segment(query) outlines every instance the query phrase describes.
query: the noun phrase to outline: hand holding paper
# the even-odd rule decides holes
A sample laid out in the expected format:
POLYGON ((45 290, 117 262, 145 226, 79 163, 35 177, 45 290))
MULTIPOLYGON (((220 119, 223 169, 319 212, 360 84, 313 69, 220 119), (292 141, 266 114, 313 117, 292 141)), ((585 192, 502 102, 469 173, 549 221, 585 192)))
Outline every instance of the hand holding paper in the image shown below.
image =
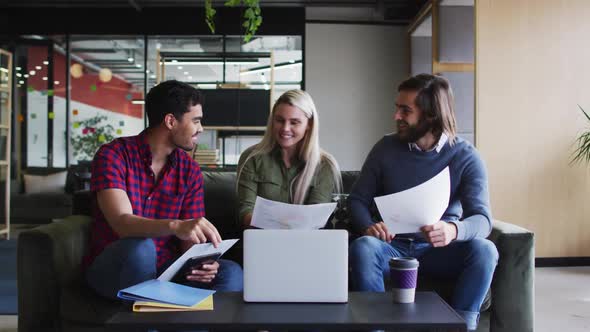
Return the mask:
POLYGON ((258 196, 256 199, 252 218, 251 225, 258 228, 269 229, 318 229, 324 226, 327 222, 329 217, 336 207, 336 203, 327 203, 308 205, 290 204, 272 201, 258 196))
POLYGON ((434 224, 438 222, 448 207, 450 195, 450 175, 449 168, 447 167, 438 174, 429 180, 415 187, 397 193, 373 198, 385 224, 390 232, 396 234, 420 232, 421 227, 434 224))

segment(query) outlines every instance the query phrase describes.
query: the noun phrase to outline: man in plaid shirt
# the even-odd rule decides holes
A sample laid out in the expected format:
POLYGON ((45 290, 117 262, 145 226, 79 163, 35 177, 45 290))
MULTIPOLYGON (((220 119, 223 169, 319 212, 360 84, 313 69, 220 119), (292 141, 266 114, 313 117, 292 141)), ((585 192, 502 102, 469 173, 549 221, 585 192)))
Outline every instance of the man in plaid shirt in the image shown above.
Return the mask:
MULTIPOLYGON (((191 151, 197 143, 197 137, 202 131, 202 97, 199 91, 187 84, 176 81, 166 81, 151 89, 146 98, 145 107, 150 126, 137 136, 119 138, 102 146, 96 154, 92 163, 91 189, 96 200, 95 219, 91 227, 90 251, 85 258, 87 283, 100 295, 114 299, 119 290, 156 277, 182 253, 196 243, 212 242, 216 247, 222 240, 216 228, 204 217, 203 180, 199 165, 184 151, 191 151)), ((219 291, 242 291, 242 271, 237 263, 226 260, 218 260, 193 269, 184 283, 195 287, 215 289, 219 291)))

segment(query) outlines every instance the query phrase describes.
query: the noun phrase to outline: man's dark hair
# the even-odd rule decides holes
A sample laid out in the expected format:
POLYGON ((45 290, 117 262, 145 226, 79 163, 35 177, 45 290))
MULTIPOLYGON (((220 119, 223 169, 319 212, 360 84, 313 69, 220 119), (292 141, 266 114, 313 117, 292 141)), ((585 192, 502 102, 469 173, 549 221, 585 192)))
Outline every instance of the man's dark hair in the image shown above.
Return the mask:
POLYGON ((184 113, 188 112, 190 107, 203 103, 203 97, 201 92, 188 84, 174 80, 170 80, 161 83, 151 89, 146 97, 145 105, 145 109, 149 122, 149 127, 152 128, 161 124, 167 114, 173 114, 176 119, 180 120, 184 113))
POLYGON ((420 74, 403 81, 398 87, 398 92, 405 91, 416 91, 417 95, 414 102, 417 107, 423 112, 425 119, 431 123, 433 133, 439 135, 443 132, 447 134, 450 143, 453 144, 456 136, 456 123, 454 109, 454 99, 452 90, 449 82, 446 78, 429 74, 420 74))

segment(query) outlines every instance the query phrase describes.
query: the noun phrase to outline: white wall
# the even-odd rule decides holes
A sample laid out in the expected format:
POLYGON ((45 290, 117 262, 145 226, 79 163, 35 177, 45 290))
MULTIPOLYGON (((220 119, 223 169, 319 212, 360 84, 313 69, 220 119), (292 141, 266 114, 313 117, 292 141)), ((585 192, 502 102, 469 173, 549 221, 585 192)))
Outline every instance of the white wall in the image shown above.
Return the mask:
POLYGON ((306 24, 305 55, 305 88, 312 96, 318 110, 320 119, 320 143, 323 148, 334 155, 343 170, 359 170, 372 146, 385 134, 393 131, 394 126, 392 118, 397 85, 408 76, 406 27, 394 26, 327 24, 306 24))

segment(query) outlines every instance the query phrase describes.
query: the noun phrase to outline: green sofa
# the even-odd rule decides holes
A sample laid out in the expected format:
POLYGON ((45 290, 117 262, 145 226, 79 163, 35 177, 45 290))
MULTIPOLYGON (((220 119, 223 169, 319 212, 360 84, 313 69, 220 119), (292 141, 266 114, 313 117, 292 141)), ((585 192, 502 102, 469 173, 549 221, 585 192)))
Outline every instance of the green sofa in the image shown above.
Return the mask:
MULTIPOLYGON (((60 221, 38 227, 20 234, 18 241, 17 273, 19 310, 18 322, 19 332, 40 331, 102 331, 104 322, 119 310, 130 310, 120 303, 100 298, 84 284, 80 264, 87 247, 91 218, 87 215, 72 215, 60 221)), ((482 311, 482 326, 490 326, 490 332, 517 331, 522 332, 533 331, 534 249, 534 236, 530 231, 511 224, 495 220, 490 238, 496 245, 500 254, 499 263, 494 276, 490 293, 482 311)), ((236 220, 236 211, 226 207, 236 205, 235 172, 204 172, 206 216, 216 224, 224 238, 240 236, 241 231, 236 220)), ((420 289, 434 289, 445 298, 451 291, 454 284, 420 278, 419 285, 420 289)), ((74 206, 74 211, 88 214, 90 196, 86 191, 73 200, 87 203, 84 208, 74 206)), ((343 172, 344 189, 347 193, 359 172, 343 172)), ((223 256, 241 262, 241 247, 237 244, 234 250, 223 256)))

